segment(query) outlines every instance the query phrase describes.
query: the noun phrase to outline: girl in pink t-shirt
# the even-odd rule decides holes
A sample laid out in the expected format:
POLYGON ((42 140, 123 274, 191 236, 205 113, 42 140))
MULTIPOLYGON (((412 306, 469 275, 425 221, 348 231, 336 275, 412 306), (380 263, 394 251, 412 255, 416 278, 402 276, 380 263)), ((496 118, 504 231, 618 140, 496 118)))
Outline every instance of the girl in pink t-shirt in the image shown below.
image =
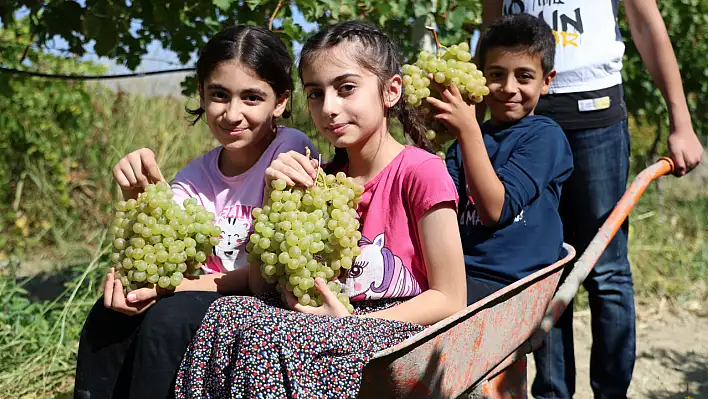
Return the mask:
MULTIPOLYGON (((254 297, 233 296, 221 298, 212 305, 186 354, 177 377, 176 392, 178 398, 249 397, 355 398, 358 393, 363 367, 374 352, 393 345, 464 308, 467 299, 463 256, 456 216, 457 192, 442 160, 428 151, 398 143, 389 132, 389 118, 396 116, 402 123, 406 134, 420 147, 427 147, 423 127, 417 122, 415 113, 402 98, 403 86, 397 54, 392 41, 374 26, 361 22, 351 21, 329 26, 308 40, 302 50, 299 70, 311 115, 319 131, 337 149, 333 161, 326 167, 330 172, 342 170, 365 187, 358 209, 362 236, 359 255, 346 275, 339 276, 355 310, 351 317, 322 279, 317 279, 316 287, 324 297, 323 306, 315 307, 299 305, 291 293, 285 305, 276 294, 254 297)), ((317 164, 296 151, 278 155, 266 172, 267 180, 282 179, 288 184, 312 185, 317 164)))
MULTIPOLYGON (((178 173, 172 184, 175 199, 180 203, 186 198, 195 198, 217 217, 215 222, 222 228, 221 239, 205 266, 207 274, 184 280, 173 295, 160 296, 158 290, 145 288, 130 292, 126 298, 120 281, 109 271, 105 284, 103 297, 90 312, 81 335, 77 365, 75 393, 78 398, 142 397, 159 398, 169 397, 176 372, 186 348, 210 304, 222 295, 249 291, 249 268, 245 261, 245 247, 252 223, 251 209, 262 204, 265 183, 264 172, 278 154, 290 151, 304 152, 307 145, 316 154, 315 148, 305 134, 297 130, 277 125, 275 120, 289 113, 286 105, 293 88, 291 74, 293 62, 285 45, 275 34, 265 28, 250 26, 235 26, 216 34, 201 51, 197 66, 200 108, 190 111, 195 123, 204 118, 212 133, 221 145, 188 165, 178 173)), ((127 155, 112 170, 125 199, 137 197, 147 183, 164 180, 151 150, 141 149, 127 155)))

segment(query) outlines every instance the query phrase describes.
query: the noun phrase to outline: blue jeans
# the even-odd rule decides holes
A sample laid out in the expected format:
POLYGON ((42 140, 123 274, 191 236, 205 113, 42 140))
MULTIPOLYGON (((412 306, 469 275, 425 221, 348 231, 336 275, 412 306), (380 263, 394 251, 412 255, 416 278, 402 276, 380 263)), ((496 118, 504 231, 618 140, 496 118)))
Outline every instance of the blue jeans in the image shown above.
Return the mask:
MULTIPOLYGON (((635 310, 632 278, 627 253, 628 223, 627 220, 604 252, 584 283, 589 296, 593 342, 590 363, 590 379, 595 398, 625 398, 630 383, 635 360, 635 310)), ((625 191, 629 166, 630 143, 627 120, 602 128, 585 130, 565 131, 573 153, 575 169, 562 191, 560 210, 564 225, 565 240, 582 253, 625 191)), ((532 386, 532 395, 536 398, 571 398, 575 392, 575 369, 572 325, 573 311, 571 303, 544 342, 544 346, 534 353, 537 369, 537 376, 532 386)))

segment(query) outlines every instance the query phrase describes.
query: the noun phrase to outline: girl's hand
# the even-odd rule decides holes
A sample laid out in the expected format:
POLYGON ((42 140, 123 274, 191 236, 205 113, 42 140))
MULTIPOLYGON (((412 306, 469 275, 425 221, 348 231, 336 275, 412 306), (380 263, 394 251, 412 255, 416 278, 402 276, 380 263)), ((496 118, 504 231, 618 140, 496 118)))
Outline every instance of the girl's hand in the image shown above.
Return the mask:
POLYGON ((304 313, 319 315, 328 315, 338 317, 345 317, 350 315, 344 304, 340 302, 335 294, 328 287, 324 279, 316 278, 315 281, 315 286, 317 290, 321 295, 323 299, 323 304, 319 307, 305 306, 300 304, 295 296, 291 292, 286 290, 285 293, 288 305, 292 309, 304 313))
POLYGON ((123 158, 114 166, 113 171, 114 178, 119 184, 125 200, 131 199, 137 199, 138 195, 144 191, 144 189, 148 184, 160 182, 165 180, 158 166, 153 152, 148 148, 142 148, 128 154, 123 158))
POLYGON ((270 187, 270 183, 274 180, 281 179, 285 181, 289 186, 293 186, 299 184, 309 187, 313 185, 317 175, 318 161, 314 159, 309 159, 304 155, 295 151, 279 154, 277 158, 273 160, 271 164, 265 171, 267 191, 270 187))
POLYGON ((472 123, 476 123, 476 115, 475 106, 468 104, 464 101, 460 92, 456 85, 444 86, 434 81, 432 74, 428 77, 431 79, 431 86, 440 93, 442 100, 432 97, 427 97, 426 101, 437 109, 437 114, 433 117, 440 121, 452 132, 459 137, 461 133, 472 123))
POLYGON ((155 303, 158 295, 157 290, 148 288, 144 288, 128 293, 128 298, 124 297, 122 284, 119 279, 115 279, 114 270, 112 267, 109 271, 104 284, 104 306, 130 316, 142 313, 155 303))

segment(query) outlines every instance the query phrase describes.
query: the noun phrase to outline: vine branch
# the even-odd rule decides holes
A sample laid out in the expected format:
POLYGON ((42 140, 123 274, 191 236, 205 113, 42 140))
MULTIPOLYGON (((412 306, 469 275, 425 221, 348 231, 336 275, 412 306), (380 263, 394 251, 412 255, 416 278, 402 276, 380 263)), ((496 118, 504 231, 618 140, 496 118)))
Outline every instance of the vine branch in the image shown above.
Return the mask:
POLYGON ((437 56, 441 47, 437 33, 434 27, 432 26, 426 26, 425 28, 430 31, 431 31, 435 41, 436 45, 436 54, 437 56))
POLYGON ((28 52, 31 46, 31 43, 26 45, 20 57, 19 62, 20 64, 23 63, 26 58, 28 54, 28 52))
POLYGON ((30 30, 29 37, 29 38, 26 46, 19 60, 19 64, 23 63, 27 56, 33 41, 35 33, 34 32, 35 22, 34 24, 34 19, 37 15, 33 11, 30 15, 29 22, 30 20, 29 32, 30 30))
POLYGON ((270 16, 268 25, 268 29, 272 31, 272 28, 273 22, 283 4, 283 0, 279 0, 279 1, 274 11, 271 16, 270 16))

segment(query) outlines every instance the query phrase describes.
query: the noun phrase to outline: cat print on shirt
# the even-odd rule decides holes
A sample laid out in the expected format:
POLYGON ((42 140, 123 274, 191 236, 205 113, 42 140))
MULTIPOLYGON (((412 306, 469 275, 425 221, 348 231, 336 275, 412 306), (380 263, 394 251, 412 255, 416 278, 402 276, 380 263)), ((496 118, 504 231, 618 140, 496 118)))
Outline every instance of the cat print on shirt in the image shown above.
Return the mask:
POLYGON ((218 219, 215 224, 221 226, 222 232, 219 237, 220 243, 212 249, 212 256, 210 256, 206 264, 207 272, 225 272, 247 266, 247 257, 246 248, 252 224, 250 220, 241 219, 230 217, 226 217, 218 219))

